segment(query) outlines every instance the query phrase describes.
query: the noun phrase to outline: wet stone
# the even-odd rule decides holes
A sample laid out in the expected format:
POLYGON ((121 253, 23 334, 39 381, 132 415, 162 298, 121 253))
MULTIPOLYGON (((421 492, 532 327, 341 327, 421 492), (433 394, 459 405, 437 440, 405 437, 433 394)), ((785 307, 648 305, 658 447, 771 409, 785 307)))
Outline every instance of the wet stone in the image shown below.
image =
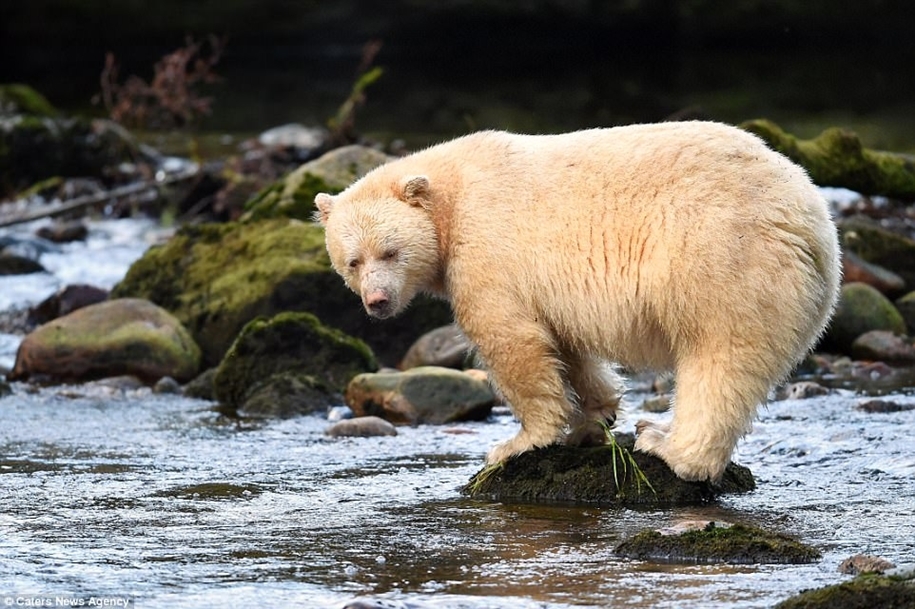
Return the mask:
POLYGON ((396 436, 397 432, 395 426, 389 422, 375 416, 365 416, 342 420, 332 425, 325 430, 324 434, 333 437, 365 437, 388 436, 396 436))
POLYGON ((896 565, 884 559, 877 556, 859 554, 848 558, 841 562, 838 569, 840 573, 851 575, 859 575, 865 573, 883 573, 888 570, 895 568, 896 565))
POLYGON ((895 575, 891 572, 886 575, 868 574, 860 575, 848 582, 812 590, 807 590, 776 605, 775 609, 828 609, 841 608, 846 609, 857 608, 864 609, 887 608, 915 608, 915 581, 912 572, 895 575))
POLYGON ((889 400, 873 399, 858 404, 857 408, 862 411, 869 413, 882 414, 901 412, 915 409, 915 405, 911 404, 902 404, 889 400))
POLYGON ((716 486, 706 482, 690 482, 680 479, 660 458, 640 452, 633 452, 634 436, 630 434, 617 434, 615 444, 597 447, 574 447, 555 445, 522 453, 499 465, 485 468, 473 476, 462 492, 470 497, 505 502, 544 503, 568 503, 604 506, 671 505, 701 505, 713 501, 722 494, 747 492, 755 489, 755 481, 749 469, 733 463, 729 464, 721 481, 716 486))
POLYGON ((707 564, 802 564, 817 561, 821 556, 819 551, 785 535, 769 532, 753 526, 739 524, 720 526, 711 521, 705 527, 671 535, 657 530, 645 530, 620 544, 615 550, 617 554, 634 559, 666 563, 707 564))

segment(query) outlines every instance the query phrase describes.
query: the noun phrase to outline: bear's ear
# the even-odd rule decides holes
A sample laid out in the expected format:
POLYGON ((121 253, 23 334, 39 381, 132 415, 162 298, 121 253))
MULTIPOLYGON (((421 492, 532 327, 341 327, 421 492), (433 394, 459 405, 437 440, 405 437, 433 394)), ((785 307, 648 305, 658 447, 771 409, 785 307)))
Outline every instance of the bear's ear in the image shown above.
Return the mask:
POLYGON ((334 200, 331 195, 324 193, 318 193, 315 198, 316 211, 314 213, 312 219, 323 226, 325 226, 333 206, 334 200))
POLYGON ((430 187, 428 176, 423 175, 405 177, 401 182, 401 191, 403 200, 413 205, 420 205, 428 208, 429 200, 428 196, 430 187))

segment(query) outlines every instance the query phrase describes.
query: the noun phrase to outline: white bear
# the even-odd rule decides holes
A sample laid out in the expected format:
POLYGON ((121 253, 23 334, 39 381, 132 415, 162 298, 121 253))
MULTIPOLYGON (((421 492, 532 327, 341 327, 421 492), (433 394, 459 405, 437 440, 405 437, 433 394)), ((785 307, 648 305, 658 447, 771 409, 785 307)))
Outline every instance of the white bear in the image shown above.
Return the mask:
POLYGON ((612 363, 631 369, 671 369, 677 375, 672 420, 668 425, 639 422, 636 449, 660 456, 683 480, 718 480, 772 385, 787 376, 820 336, 834 308, 840 282, 840 251, 827 205, 804 171, 745 131, 713 122, 677 122, 590 130, 558 135, 521 135, 494 131, 480 132, 438 145, 380 166, 336 196, 318 194, 316 218, 325 228, 327 248, 333 265, 373 317, 385 318, 399 313, 419 291, 436 294, 451 301, 456 320, 488 366, 492 378, 522 424, 520 432, 488 453, 490 464, 556 442, 580 444, 604 441, 603 420, 614 421, 624 384, 605 364, 612 363))

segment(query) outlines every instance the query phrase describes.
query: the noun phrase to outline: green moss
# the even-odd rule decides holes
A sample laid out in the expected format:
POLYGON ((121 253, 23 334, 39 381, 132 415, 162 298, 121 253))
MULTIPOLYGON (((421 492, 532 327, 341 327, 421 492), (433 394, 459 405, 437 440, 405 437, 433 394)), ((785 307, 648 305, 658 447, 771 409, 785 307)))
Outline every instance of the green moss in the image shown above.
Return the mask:
POLYGON ((703 529, 687 531, 678 535, 666 535, 654 530, 646 530, 625 541, 616 548, 616 553, 633 559, 680 563, 781 564, 811 563, 819 559, 821 555, 816 549, 807 546, 788 536, 768 532, 756 527, 737 524, 727 527, 719 527, 711 523, 703 529))
POLYGON ((633 451, 634 437, 630 434, 618 434, 616 438, 617 445, 583 448, 556 445, 523 453, 508 460, 497 471, 487 468, 476 474, 461 491, 472 497, 506 501, 536 502, 540 503, 565 502, 606 506, 619 505, 686 505, 707 503, 723 493, 745 492, 756 487, 749 469, 733 464, 729 465, 721 482, 716 486, 703 482, 686 482, 677 477, 663 461, 653 456, 633 451), (621 467, 619 457, 620 449, 629 451, 636 467, 621 467), (645 477, 638 476, 636 469, 640 470, 645 477))
POLYGON ((322 324, 315 316, 308 313, 286 312, 269 319, 260 318, 248 323, 239 335, 220 365, 214 381, 216 396, 221 403, 236 408, 241 407, 252 390, 275 375, 287 372, 295 372, 313 377, 317 383, 309 383, 313 389, 319 384, 326 394, 332 391, 342 391, 351 378, 361 373, 377 370, 377 364, 371 351, 363 342, 322 324))
POLYGON ((910 609, 915 606, 915 586, 911 580, 874 574, 863 574, 848 582, 818 589, 805 591, 776 605, 776 609, 830 609, 834 608, 851 609, 894 609, 910 609))
POLYGON ((903 335, 906 330, 906 324, 901 314, 887 298, 874 288, 866 284, 854 282, 842 286, 838 306, 825 336, 824 345, 829 348, 837 349, 842 352, 849 352, 852 344, 859 336, 872 330, 884 330, 903 335))
POLYGON ((258 317, 268 318, 285 311, 307 311, 316 315, 323 323, 365 340, 382 360, 392 365, 397 363, 410 344, 424 332, 450 322, 452 318, 447 304, 420 297, 401 317, 382 323, 372 322, 365 313, 357 296, 347 289, 338 275, 332 269, 325 249, 323 229, 315 225, 287 219, 276 219, 256 222, 183 227, 167 244, 152 248, 130 268, 125 277, 113 290, 113 297, 134 296, 148 299, 171 311, 191 333, 203 351, 204 365, 210 367, 219 364, 235 337, 248 322, 258 317))
POLYGON ((867 262, 878 265, 900 275, 908 285, 915 285, 915 241, 903 235, 887 230, 868 218, 856 216, 839 221, 839 228, 843 247, 852 252, 867 262))
POLYGON ((353 182, 389 159, 386 155, 374 149, 361 146, 348 146, 332 150, 319 158, 303 165, 275 183, 263 189, 244 205, 246 212, 241 221, 251 221, 269 218, 286 217, 309 221, 315 209, 314 198, 320 192, 335 194, 343 190, 353 182))
POLYGON ((785 132, 769 120, 758 119, 743 123, 741 127, 761 137, 772 148, 784 154, 806 169, 815 183, 822 186, 844 187, 869 195, 877 194, 906 199, 915 199, 915 156, 866 149, 855 132, 833 127, 824 131, 818 137, 808 140, 801 140, 785 132))
POLYGON ((28 85, 14 83, 0 85, 0 115, 24 114, 42 117, 54 117, 59 113, 43 95, 28 85))

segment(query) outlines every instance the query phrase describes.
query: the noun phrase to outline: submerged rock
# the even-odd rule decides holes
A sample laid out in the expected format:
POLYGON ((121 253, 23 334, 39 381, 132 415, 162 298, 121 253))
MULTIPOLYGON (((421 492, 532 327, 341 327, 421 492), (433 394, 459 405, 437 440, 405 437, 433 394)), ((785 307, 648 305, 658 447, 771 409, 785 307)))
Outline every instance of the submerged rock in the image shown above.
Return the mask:
POLYGON ((841 573, 851 575, 858 575, 866 573, 883 573, 888 570, 895 568, 896 565, 884 559, 877 556, 858 554, 843 560, 837 569, 841 573))
POLYGON ((166 376, 185 381, 197 374, 200 362, 200 350, 178 320, 160 307, 142 299, 119 299, 88 306, 41 326, 26 336, 20 345, 10 380, 25 380, 38 374, 55 380, 80 381, 123 375, 133 375, 147 382, 154 382, 166 376))
POLYGON ((355 376, 346 388, 345 397, 347 403, 357 416, 376 415, 396 424, 441 424, 467 420, 479 420, 488 416, 496 400, 496 396, 488 384, 472 375, 446 368, 427 366, 401 372, 382 372, 355 376))
POLYGON ((848 582, 812 590, 808 590, 777 604, 775 609, 829 609, 840 608, 845 609, 910 608, 915 607, 915 572, 911 570, 897 574, 890 570, 886 575, 868 574, 860 575, 848 582))
POLYGON ((655 530, 646 530, 623 542, 614 550, 617 554, 633 559, 667 563, 708 564, 726 563, 731 564, 800 564, 814 562, 821 557, 820 552, 786 535, 768 532, 753 526, 738 524, 721 526, 711 521, 705 528, 690 530, 677 534, 668 534, 655 530))
POLYGON ((5 252, 0 252, 0 276, 7 275, 21 275, 35 273, 46 272, 46 269, 36 260, 22 256, 5 252))
POLYGON ((663 505, 692 505, 709 503, 721 494, 746 492, 755 489, 755 481, 748 468, 730 462, 719 485, 702 482, 688 482, 681 479, 659 458, 640 452, 633 452, 634 436, 630 434, 617 434, 614 444, 596 447, 574 447, 555 445, 522 453, 498 466, 483 468, 461 491, 471 497, 503 501, 593 504, 602 506, 663 505))

